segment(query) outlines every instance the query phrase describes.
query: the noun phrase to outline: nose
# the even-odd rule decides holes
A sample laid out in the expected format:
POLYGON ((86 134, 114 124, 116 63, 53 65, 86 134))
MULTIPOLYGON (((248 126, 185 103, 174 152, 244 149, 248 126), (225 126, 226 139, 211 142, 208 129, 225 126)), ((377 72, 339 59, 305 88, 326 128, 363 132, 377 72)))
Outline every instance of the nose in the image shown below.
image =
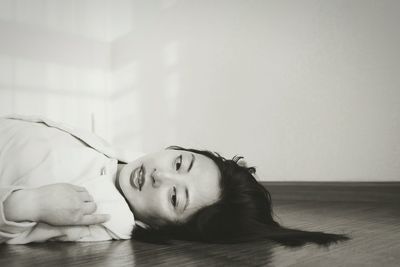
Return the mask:
POLYGON ((157 188, 164 184, 175 184, 178 182, 177 175, 176 173, 168 172, 170 171, 165 171, 154 169, 151 175, 152 182, 152 186, 155 188, 157 188))

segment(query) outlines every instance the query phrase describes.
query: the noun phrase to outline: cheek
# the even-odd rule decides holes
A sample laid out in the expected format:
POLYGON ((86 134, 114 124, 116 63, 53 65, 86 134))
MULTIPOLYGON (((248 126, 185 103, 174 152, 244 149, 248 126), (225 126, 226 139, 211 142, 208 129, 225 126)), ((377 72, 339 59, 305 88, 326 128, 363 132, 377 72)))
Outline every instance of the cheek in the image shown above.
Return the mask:
POLYGON ((144 200, 144 204, 141 211, 143 215, 144 215, 150 220, 154 223, 158 224, 161 219, 165 219, 166 215, 166 207, 165 198, 162 198, 162 194, 158 194, 158 191, 157 194, 152 195, 151 197, 147 196, 144 200))
POLYGON ((147 205, 145 200, 144 202, 142 198, 138 198, 134 196, 131 196, 129 200, 131 206, 133 210, 133 214, 136 219, 141 219, 142 221, 144 216, 145 216, 148 209, 147 205))
POLYGON ((135 211, 141 214, 144 214, 153 213, 155 209, 159 206, 159 196, 153 191, 145 192, 147 193, 141 192, 133 191, 130 196, 129 199, 135 211))

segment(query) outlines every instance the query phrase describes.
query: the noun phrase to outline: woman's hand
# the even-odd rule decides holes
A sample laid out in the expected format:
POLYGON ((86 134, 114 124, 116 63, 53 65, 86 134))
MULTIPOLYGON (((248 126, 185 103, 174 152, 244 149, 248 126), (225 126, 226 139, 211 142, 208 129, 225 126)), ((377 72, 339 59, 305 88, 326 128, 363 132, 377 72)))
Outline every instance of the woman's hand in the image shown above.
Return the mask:
POLYGON ((18 221, 27 221, 25 220, 48 223, 47 224, 60 226, 65 225, 86 225, 97 224, 105 222, 109 219, 109 216, 104 214, 93 214, 97 208, 92 198, 84 187, 76 186, 71 184, 61 183, 48 185, 37 188, 20 190, 13 193, 5 202, 5 212, 7 220, 18 221))

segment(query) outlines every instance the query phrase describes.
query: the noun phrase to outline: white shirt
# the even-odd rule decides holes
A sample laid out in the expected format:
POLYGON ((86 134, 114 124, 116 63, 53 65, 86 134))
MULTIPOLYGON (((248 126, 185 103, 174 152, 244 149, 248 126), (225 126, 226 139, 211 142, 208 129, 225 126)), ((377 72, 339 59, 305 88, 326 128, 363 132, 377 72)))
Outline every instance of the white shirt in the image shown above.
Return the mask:
POLYGON ((98 241, 114 239, 129 239, 135 224, 135 219, 127 203, 115 186, 114 182, 117 170, 118 160, 123 161, 107 143, 98 137, 90 133, 78 131, 46 119, 23 116, 14 116, 10 118, 0 118, 0 241, 12 244, 23 244, 31 242, 42 242, 48 240, 73 241, 98 241), (3 202, 13 191, 23 188, 35 187, 61 182, 84 186, 92 196, 97 205, 96 213, 111 215, 110 220, 102 224, 86 226, 72 226, 60 227, 34 222, 11 222, 6 219, 3 210, 3 202))

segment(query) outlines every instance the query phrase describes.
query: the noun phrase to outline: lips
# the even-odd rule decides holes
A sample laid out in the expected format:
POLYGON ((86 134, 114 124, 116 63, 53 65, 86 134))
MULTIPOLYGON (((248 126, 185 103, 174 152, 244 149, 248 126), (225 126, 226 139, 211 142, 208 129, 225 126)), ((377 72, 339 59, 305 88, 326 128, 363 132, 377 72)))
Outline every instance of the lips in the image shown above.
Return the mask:
POLYGON ((145 180, 145 170, 142 164, 140 167, 138 167, 132 171, 130 178, 130 183, 132 186, 133 187, 138 190, 141 191, 143 184, 144 186, 145 180))

